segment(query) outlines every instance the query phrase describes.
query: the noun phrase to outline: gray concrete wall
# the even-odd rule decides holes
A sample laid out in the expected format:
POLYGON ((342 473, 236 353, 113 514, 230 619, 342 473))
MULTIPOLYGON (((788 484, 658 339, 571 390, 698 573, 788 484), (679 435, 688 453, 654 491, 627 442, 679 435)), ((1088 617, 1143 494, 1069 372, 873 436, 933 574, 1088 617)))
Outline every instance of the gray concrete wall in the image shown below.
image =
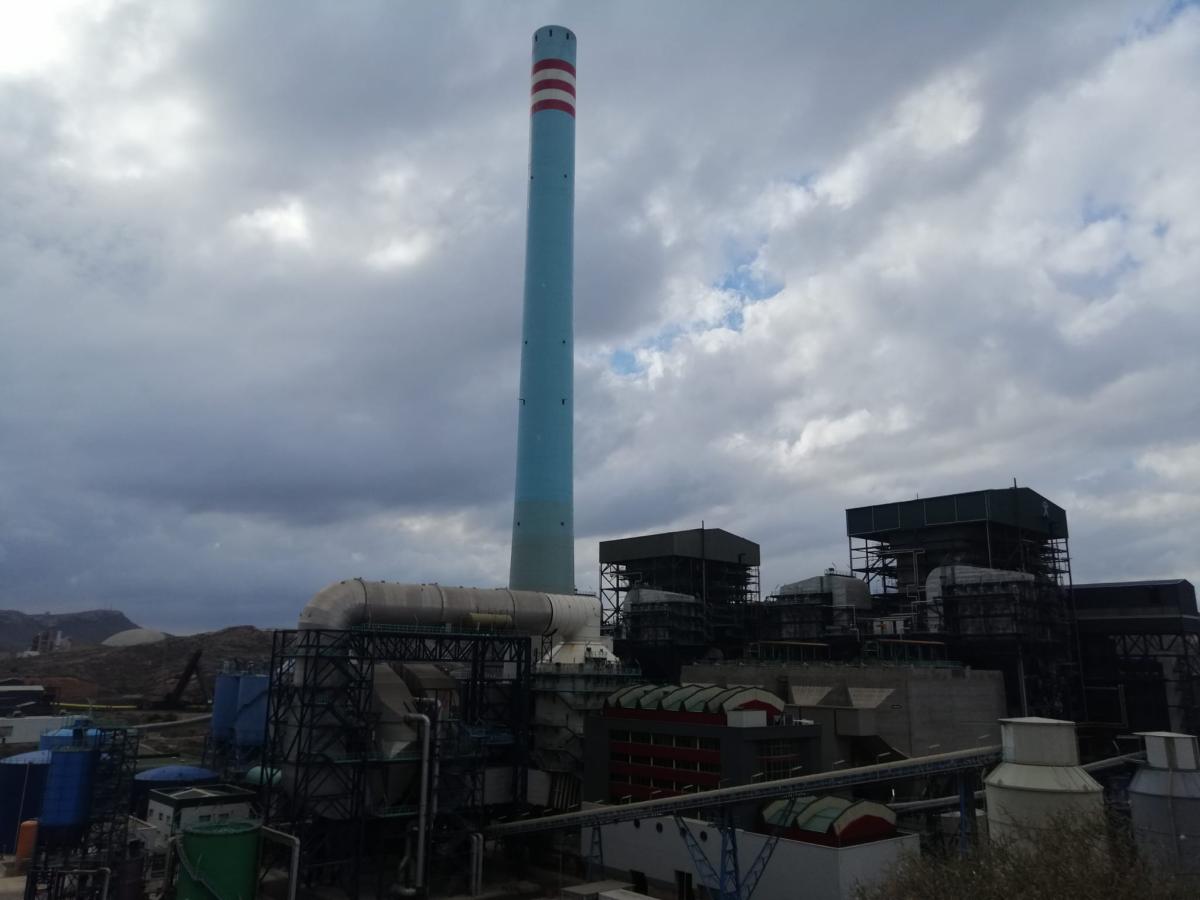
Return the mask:
MULTIPOLYGON (((735 685, 753 685, 776 691, 794 686, 812 685, 845 686, 849 688, 890 688, 893 692, 875 707, 878 735, 906 756, 916 756, 1000 742, 998 719, 1006 715, 1003 674, 997 671, 954 668, 767 663, 699 663, 684 667, 681 681, 735 685)), ((816 713, 802 707, 803 714, 816 719, 816 713)), ((789 700, 790 692, 781 694, 789 700)))
MULTIPOLYGON (((758 760, 759 742, 786 739, 799 739, 803 773, 815 773, 822 771, 820 745, 822 729, 815 725, 776 725, 749 727, 739 727, 697 722, 599 716, 592 716, 585 722, 583 800, 588 801, 607 801, 609 791, 610 733, 613 729, 716 739, 719 743, 720 767, 719 779, 725 787, 750 783, 759 770, 758 760)), ((758 812, 756 806, 742 807, 735 807, 735 818, 740 824, 756 825, 758 812)))
MULTIPOLYGON (((878 880, 905 853, 919 853, 919 837, 907 834, 867 844, 838 848, 781 839, 754 893, 755 900, 851 900, 857 887, 878 880)), ((605 868, 608 876, 629 879, 632 871, 644 873, 651 888, 666 896, 674 896, 675 871, 691 873, 697 888, 702 883, 673 818, 665 817, 603 826, 602 835, 605 868)), ((721 837, 715 825, 698 820, 685 819, 713 868, 719 871, 721 837)), ((765 835, 739 830, 737 835, 740 870, 744 873, 749 869, 766 839, 765 835)), ((581 852, 586 859, 591 843, 590 829, 581 833, 581 852)))

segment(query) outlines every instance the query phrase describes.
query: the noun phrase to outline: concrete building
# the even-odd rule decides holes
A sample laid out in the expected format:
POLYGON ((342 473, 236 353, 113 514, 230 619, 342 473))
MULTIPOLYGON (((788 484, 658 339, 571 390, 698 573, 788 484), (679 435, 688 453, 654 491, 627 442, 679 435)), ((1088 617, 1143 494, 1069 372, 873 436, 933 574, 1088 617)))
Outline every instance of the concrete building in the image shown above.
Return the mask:
POLYGON ((87 718, 74 715, 66 716, 17 716, 0 718, 0 744, 37 744, 44 733, 71 727, 80 722, 87 723, 87 718))
POLYGON ((36 654, 59 652, 66 651, 71 648, 71 641, 58 628, 51 628, 36 634, 32 640, 30 649, 36 654))
MULTIPOLYGON (((607 700, 601 714, 588 719, 585 726, 584 800, 617 802, 627 797, 638 800, 681 794, 689 791, 749 783, 753 780, 821 771, 820 727, 786 717, 782 700, 769 692, 749 687, 720 687, 712 685, 657 685, 642 683, 617 691, 607 700)), ((751 824, 757 821, 757 808, 738 809, 734 815, 739 823, 751 824)))
POLYGON ((192 825, 247 819, 251 817, 251 805, 255 797, 253 792, 231 785, 216 784, 163 790, 154 790, 150 792, 147 810, 147 821, 162 834, 169 836, 180 832, 184 828, 192 825))
POLYGON ((861 754, 878 755, 890 750, 907 757, 950 751, 999 742, 999 721, 1006 711, 1003 675, 998 672, 956 667, 922 666, 860 666, 820 664, 740 663, 697 663, 684 667, 683 680, 724 685, 754 685, 787 698, 790 713, 823 725, 823 754, 837 753, 840 760, 861 744, 859 758, 847 760, 847 764, 876 761, 861 754), (864 740, 876 734, 886 747, 864 740))
POLYGON ((0 684, 0 715, 8 716, 13 715, 39 715, 50 711, 50 702, 52 698, 43 686, 26 684, 0 684))
MULTIPOLYGON (((891 838, 848 846, 836 847, 781 838, 770 863, 766 868, 754 894, 755 900, 791 900, 802 895, 805 900, 850 900, 859 886, 870 884, 885 875, 904 853, 919 853, 919 837, 914 834, 901 834, 891 838)), ((609 875, 630 878, 636 885, 672 893, 700 883, 693 862, 673 818, 665 817, 602 826, 602 839, 605 869, 609 875)), ((705 821, 684 818, 714 870, 719 871, 721 840, 716 826, 705 821)), ((740 872, 747 872, 768 836, 739 828, 736 832, 740 872)), ((584 828, 581 838, 581 853, 587 858, 591 840, 590 830, 584 828)))

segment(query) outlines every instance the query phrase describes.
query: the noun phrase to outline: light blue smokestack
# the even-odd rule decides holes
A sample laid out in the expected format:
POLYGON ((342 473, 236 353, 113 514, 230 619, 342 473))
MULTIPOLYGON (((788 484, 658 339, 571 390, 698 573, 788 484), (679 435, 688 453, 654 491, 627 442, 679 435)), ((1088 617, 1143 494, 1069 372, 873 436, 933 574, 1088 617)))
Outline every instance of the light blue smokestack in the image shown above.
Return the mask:
POLYGON ((557 26, 545 26, 534 33, 531 99, 530 161, 515 504, 509 584, 511 588, 564 593, 574 593, 573 518, 573 244, 576 37, 570 30, 557 26))

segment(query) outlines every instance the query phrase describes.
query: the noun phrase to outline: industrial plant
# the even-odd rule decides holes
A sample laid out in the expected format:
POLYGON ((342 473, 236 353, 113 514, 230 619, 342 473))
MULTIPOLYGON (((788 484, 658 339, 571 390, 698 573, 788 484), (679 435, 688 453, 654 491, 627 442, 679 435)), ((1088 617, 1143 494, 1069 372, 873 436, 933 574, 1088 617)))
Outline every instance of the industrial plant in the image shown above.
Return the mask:
MULTIPOLYGON (((38 685, 0 685, 0 699, 11 696, 0 734, 18 753, 0 761, 0 853, 27 900, 127 898, 550 896, 572 900, 852 898, 910 854, 980 854, 989 842, 1033 840, 1058 815, 1099 822, 1108 812, 1127 822, 1139 855, 1155 871, 1200 888, 1200 695, 1200 622, 1194 586, 1183 578, 1077 585, 1072 576, 1068 511, 1029 487, 1014 484, 917 499, 879 498, 845 511, 846 563, 763 591, 759 543, 715 526, 626 536, 599 544, 597 596, 575 592, 573 481, 573 258, 577 37, 570 29, 547 25, 533 34, 526 259, 510 577, 508 587, 464 587, 354 578, 314 587, 293 628, 276 631, 262 661, 222 660, 214 678, 199 684, 199 651, 153 716, 51 703, 38 685), (192 749, 147 750, 148 742, 197 728, 192 749)), ((141 634, 116 642, 148 654, 161 645, 141 634)))

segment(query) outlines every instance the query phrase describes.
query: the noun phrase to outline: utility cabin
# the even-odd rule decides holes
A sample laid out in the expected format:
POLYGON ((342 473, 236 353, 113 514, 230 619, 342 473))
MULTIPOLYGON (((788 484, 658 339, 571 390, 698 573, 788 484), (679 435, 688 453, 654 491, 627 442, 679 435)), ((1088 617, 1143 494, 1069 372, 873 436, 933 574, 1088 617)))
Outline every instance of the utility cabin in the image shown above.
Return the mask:
POLYGON ((255 796, 253 792, 236 786, 216 784, 169 789, 159 789, 150 791, 147 809, 147 821, 167 838, 193 825, 251 819, 251 807, 255 796))

